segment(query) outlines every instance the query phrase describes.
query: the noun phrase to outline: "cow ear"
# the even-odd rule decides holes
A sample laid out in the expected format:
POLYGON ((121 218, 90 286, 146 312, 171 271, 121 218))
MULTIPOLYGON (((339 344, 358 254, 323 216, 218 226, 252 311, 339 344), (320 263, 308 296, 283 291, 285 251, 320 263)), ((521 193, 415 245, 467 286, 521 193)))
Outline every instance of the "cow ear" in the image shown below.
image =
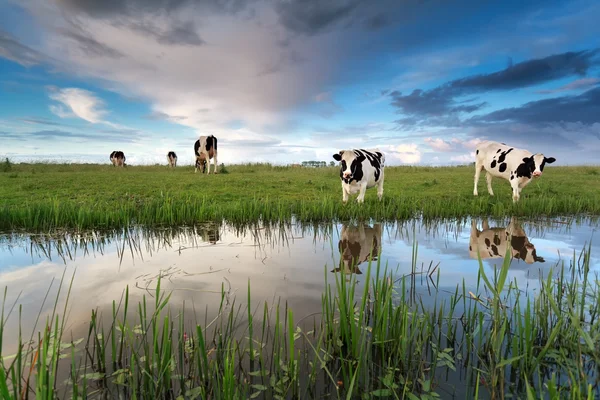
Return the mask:
POLYGON ((333 158, 337 161, 341 161, 342 157, 341 158, 342 151, 341 151, 338 153, 333 155, 333 158))
POLYGON ((522 158, 524 159, 522 160, 524 163, 528 163, 532 161, 533 161, 533 156, 529 157, 522 158))
POLYGON ((551 164, 555 162, 557 160, 553 157, 546 158, 545 156, 545 159, 546 163, 551 164))

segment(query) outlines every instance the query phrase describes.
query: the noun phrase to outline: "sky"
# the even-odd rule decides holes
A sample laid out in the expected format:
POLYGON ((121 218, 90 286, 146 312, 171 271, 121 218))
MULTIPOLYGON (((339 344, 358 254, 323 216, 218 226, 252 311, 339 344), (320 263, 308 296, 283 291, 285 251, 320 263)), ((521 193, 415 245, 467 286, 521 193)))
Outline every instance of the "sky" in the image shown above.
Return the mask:
POLYGON ((218 163, 268 162, 280 165, 312 160, 333 161, 332 154, 351 148, 378 148, 386 154, 386 165, 443 165, 472 163, 477 142, 489 139, 557 158, 555 165, 600 164, 600 2, 593 0, 554 1, 399 0, 0 0, 0 156, 17 161, 108 162, 112 150, 122 150, 131 165, 165 163, 167 151, 176 151, 181 166, 194 163, 193 144, 201 134, 218 137, 218 163))

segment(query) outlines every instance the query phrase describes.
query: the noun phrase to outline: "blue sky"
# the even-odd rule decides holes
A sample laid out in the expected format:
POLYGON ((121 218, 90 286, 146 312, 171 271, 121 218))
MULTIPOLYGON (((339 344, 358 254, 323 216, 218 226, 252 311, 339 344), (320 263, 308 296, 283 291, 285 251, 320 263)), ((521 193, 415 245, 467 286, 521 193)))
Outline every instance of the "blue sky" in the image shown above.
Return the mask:
POLYGON ((182 164, 193 163, 193 144, 199 135, 213 134, 219 138, 219 162, 230 163, 266 161, 281 164, 312 160, 332 161, 332 153, 349 147, 379 148, 385 152, 388 165, 413 164, 441 165, 471 162, 477 141, 496 140, 558 158, 558 165, 598 164, 600 135, 600 5, 597 1, 459 1, 273 0, 115 0, 100 2, 89 0, 5 0, 0 3, 0 156, 20 160, 53 160, 107 163, 111 150, 124 150, 129 164, 166 163, 167 151, 176 151, 182 164))

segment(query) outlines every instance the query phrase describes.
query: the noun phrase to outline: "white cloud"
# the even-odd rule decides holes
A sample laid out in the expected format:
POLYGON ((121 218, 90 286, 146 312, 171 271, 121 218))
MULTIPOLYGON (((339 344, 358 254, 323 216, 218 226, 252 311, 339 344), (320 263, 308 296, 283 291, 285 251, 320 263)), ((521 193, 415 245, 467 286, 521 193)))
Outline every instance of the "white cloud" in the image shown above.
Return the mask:
POLYGON ((410 144, 403 144, 395 146, 388 146, 386 153, 386 164, 390 164, 392 165, 398 162, 402 164, 417 164, 421 162, 422 153, 418 148, 417 144, 412 143, 410 144))
POLYGON ((92 123, 99 123, 104 122, 103 119, 107 112, 104 108, 103 101, 87 90, 76 88, 59 89, 50 93, 49 97, 65 106, 58 105, 51 105, 50 110, 59 117, 63 118, 75 116, 92 123), (67 107, 68 111, 65 111, 64 107, 67 107))
POLYGON ((443 152, 452 150, 452 145, 442 139, 436 138, 434 139, 430 137, 424 139, 424 142, 428 144, 432 149, 443 152))
POLYGON ((469 153, 471 154, 463 154, 458 156, 454 156, 450 157, 450 161, 454 162, 463 163, 467 163, 474 162, 475 158, 475 154, 473 153, 469 153))

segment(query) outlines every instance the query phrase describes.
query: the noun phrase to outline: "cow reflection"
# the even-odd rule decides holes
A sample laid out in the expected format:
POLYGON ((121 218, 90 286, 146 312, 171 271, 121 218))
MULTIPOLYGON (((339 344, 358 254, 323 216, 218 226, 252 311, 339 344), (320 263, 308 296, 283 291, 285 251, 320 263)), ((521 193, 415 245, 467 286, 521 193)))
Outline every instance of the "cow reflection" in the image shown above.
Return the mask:
POLYGON ((472 221, 469 248, 469 252, 470 258, 478 259, 477 251, 478 249, 482 259, 497 258, 503 258, 507 251, 507 247, 510 246, 510 253, 512 257, 524 261, 528 264, 545 261, 543 257, 537 256, 535 246, 530 242, 521 226, 515 218, 511 218, 511 221, 507 227, 503 228, 496 227, 490 228, 487 219, 483 219, 483 231, 478 231, 475 220, 472 221))
POLYGON ((339 267, 332 270, 331 272, 342 272, 345 274, 362 274, 362 272, 358 267, 361 263, 370 261, 376 261, 381 248, 381 243, 382 229, 380 224, 375 224, 371 227, 365 223, 357 227, 350 227, 343 225, 338 246, 340 253, 340 260, 339 267))
POLYGON ((216 244, 220 239, 220 225, 206 225, 198 229, 198 233, 202 239, 202 241, 207 242, 212 244, 216 244))

